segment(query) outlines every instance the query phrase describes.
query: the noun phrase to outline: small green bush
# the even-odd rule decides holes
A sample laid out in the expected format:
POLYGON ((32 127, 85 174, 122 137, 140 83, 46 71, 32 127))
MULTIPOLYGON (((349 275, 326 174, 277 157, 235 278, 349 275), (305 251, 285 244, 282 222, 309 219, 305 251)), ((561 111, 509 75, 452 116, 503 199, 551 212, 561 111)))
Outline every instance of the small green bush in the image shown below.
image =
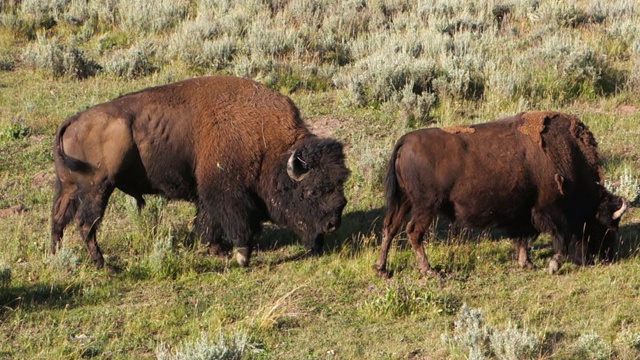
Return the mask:
POLYGON ((537 337, 529 333, 526 329, 521 331, 509 324, 506 330, 499 330, 485 324, 480 309, 470 309, 467 305, 463 304, 454 323, 453 335, 441 334, 441 340, 444 344, 448 344, 453 353, 465 356, 469 359, 484 359, 485 357, 509 360, 535 359, 541 350, 541 343, 537 337))
POLYGON ((635 332, 625 329, 617 335, 615 343, 617 347, 627 348, 633 350, 640 350, 640 331, 635 332))
POLYGON ((175 279, 178 275, 181 269, 180 259, 174 252, 174 237, 170 235, 162 237, 156 237, 153 246, 153 250, 149 257, 149 263, 152 275, 160 279, 175 279))
POLYGON ((150 33, 167 31, 175 26, 186 17, 189 4, 189 0, 161 0, 157 1, 137 0, 130 0, 126 1, 118 1, 117 10, 120 18, 120 22, 124 28, 134 32, 150 33))
POLYGON ((383 316, 393 318, 400 318, 413 315, 426 313, 435 314, 450 314, 455 313, 459 305, 456 299, 450 298, 427 291, 423 288, 409 281, 401 280, 393 280, 388 284, 379 288, 372 286, 369 287, 370 295, 361 305, 361 310, 367 315, 375 318, 383 316))
POLYGON ((149 45, 143 45, 139 46, 135 46, 129 49, 115 51, 103 66, 106 72, 122 78, 131 79, 142 77, 152 74, 157 70, 157 66, 153 62, 151 58, 155 52, 153 46, 149 45))
POLYGON ((51 259, 51 263, 55 268, 71 272, 75 270, 79 266, 80 262, 80 258, 74 251, 71 247, 68 246, 60 248, 51 259))
POLYGON ((22 61, 28 66, 44 70, 55 79, 65 75, 79 79, 83 79, 95 75, 101 68, 99 64, 86 56, 84 52, 76 47, 71 45, 62 44, 55 38, 48 39, 43 32, 39 32, 35 43, 28 45, 22 53, 22 61))
POLYGON ((582 359, 597 360, 603 360, 610 359, 612 354, 612 346, 594 332, 587 332, 589 333, 582 334, 573 345, 573 351, 575 355, 582 359))
POLYGON ((211 340, 207 334, 202 333, 199 339, 194 342, 189 342, 185 341, 172 351, 167 344, 161 343, 156 349, 156 358, 159 360, 197 360, 201 359, 212 360, 239 360, 245 358, 250 354, 260 352, 259 347, 251 343, 248 334, 244 332, 235 332, 229 335, 225 335, 220 329, 217 340, 211 340))
POLYGON ((23 138, 29 134, 30 130, 26 125, 23 118, 20 116, 10 118, 9 123, 4 126, 0 129, 0 140, 13 140, 23 138))

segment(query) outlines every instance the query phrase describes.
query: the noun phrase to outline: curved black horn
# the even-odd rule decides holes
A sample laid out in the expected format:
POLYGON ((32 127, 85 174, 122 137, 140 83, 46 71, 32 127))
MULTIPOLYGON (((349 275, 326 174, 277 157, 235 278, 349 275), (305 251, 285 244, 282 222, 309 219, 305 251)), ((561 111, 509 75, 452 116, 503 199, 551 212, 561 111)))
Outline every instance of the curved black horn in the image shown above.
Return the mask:
POLYGON ((624 198, 622 198, 622 204, 619 209, 614 212, 612 216, 613 220, 615 220, 619 218, 623 215, 627 208, 627 206, 626 202, 624 198))
POLYGON ((295 181, 301 181, 306 175, 309 170, 305 167, 305 163, 299 156, 297 149, 295 149, 289 158, 287 162, 287 172, 291 179, 295 181))

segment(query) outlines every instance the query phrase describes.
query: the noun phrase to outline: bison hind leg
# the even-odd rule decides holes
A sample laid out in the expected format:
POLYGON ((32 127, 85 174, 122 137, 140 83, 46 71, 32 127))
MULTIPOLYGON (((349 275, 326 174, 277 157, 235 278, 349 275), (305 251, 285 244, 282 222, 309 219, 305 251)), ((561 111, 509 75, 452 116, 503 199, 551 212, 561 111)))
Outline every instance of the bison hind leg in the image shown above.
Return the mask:
POLYGON ((440 274, 432 268, 428 261, 422 242, 425 235, 434 219, 434 213, 427 211, 414 211, 412 218, 407 225, 406 230, 417 264, 419 272, 423 275, 434 275, 440 278, 440 274))
POLYGON ((80 231, 86 247, 93 262, 96 267, 101 268, 104 266, 104 259, 100 248, 97 242, 96 237, 97 230, 101 222, 110 196, 114 189, 114 187, 104 181, 102 186, 93 187, 91 191, 82 194, 80 201, 80 206, 77 218, 80 231))
POLYGON ((387 278, 391 275, 387 269, 387 260, 388 254, 392 240, 396 236, 402 225, 405 217, 410 210, 408 203, 403 203, 403 204, 394 209, 388 209, 383 222, 382 237, 379 254, 376 261, 372 267, 378 276, 385 278, 387 278))

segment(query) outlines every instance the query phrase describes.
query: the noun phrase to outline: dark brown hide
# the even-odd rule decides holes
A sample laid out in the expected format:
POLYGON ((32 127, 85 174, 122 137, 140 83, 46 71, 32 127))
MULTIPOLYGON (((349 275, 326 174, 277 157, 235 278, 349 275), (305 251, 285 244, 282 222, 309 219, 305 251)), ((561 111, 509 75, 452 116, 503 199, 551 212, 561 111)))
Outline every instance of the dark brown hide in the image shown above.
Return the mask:
POLYGON ((387 274, 387 256, 391 241, 400 229, 406 215, 411 214, 406 231, 421 273, 432 272, 421 242, 437 214, 441 213, 464 226, 484 228, 493 227, 503 228, 515 242, 519 264, 524 267, 533 267, 527 251, 527 242, 543 232, 550 232, 553 238, 555 269, 559 266, 560 257, 567 255, 576 263, 585 264, 593 260, 593 256, 609 256, 615 241, 615 231, 625 206, 623 199, 609 193, 601 184, 601 167, 596 141, 585 125, 573 116, 551 112, 529 112, 492 122, 470 126, 474 131, 444 131, 438 128, 422 129, 403 135, 396 144, 388 166, 385 192, 387 208, 383 226, 380 254, 374 266, 381 276, 387 274))
POLYGON ((64 227, 75 217, 93 262, 102 267, 104 260, 94 237, 110 195, 117 188, 137 199, 139 207, 144 205, 143 194, 160 194, 170 199, 183 199, 197 203, 196 230, 204 241, 217 250, 223 238, 230 240, 238 252, 238 262, 247 266, 252 248, 252 236, 260 232, 262 221, 269 220, 294 228, 310 248, 318 251, 323 233, 338 226, 346 200, 343 194, 343 184, 348 175, 341 146, 336 140, 318 138, 306 129, 296 107, 289 98, 251 80, 226 76, 207 76, 141 90, 92 107, 67 119, 57 131, 54 150, 57 179, 57 190, 53 205, 51 250, 54 254, 60 243, 64 227))

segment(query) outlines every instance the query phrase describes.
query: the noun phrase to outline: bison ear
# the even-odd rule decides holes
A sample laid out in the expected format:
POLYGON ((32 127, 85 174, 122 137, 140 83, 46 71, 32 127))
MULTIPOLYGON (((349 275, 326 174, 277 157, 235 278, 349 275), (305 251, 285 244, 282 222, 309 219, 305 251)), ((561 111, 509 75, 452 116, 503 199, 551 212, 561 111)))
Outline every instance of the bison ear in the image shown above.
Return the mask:
POLYGON ((304 179, 309 170, 306 165, 307 165, 305 161, 300 157, 300 152, 296 149, 289 158, 287 162, 287 172, 290 178, 298 182, 304 179))

